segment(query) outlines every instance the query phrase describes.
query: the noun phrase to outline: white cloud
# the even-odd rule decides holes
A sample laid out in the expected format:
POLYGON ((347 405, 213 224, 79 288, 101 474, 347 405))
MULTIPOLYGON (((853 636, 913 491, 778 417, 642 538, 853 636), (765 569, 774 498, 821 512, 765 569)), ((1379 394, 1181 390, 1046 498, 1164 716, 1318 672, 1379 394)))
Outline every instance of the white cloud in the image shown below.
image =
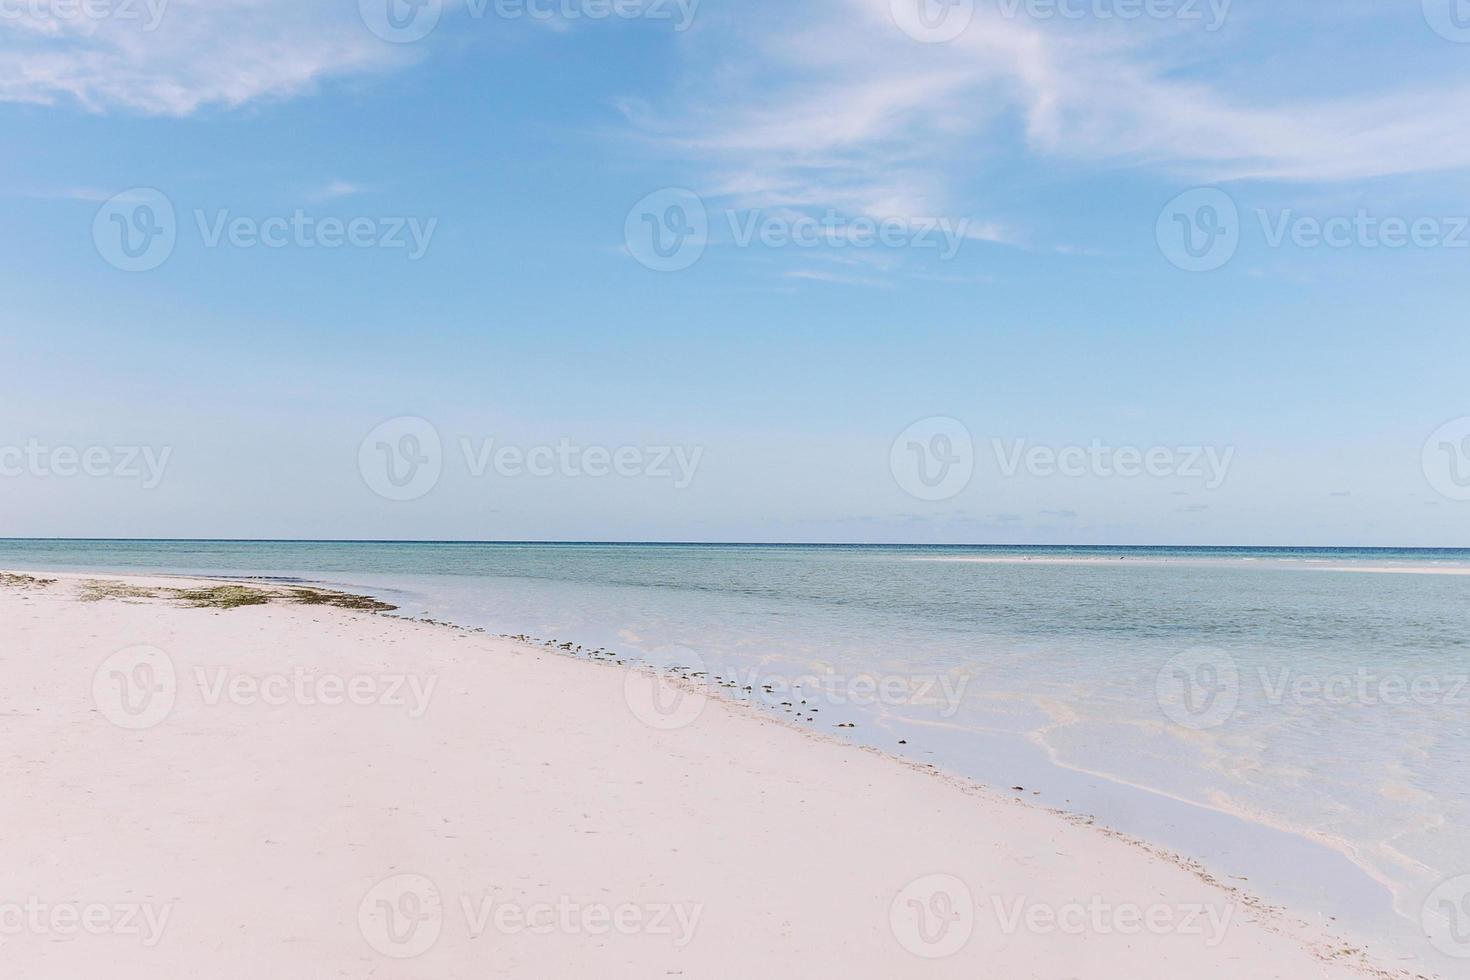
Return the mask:
MULTIPOLYGON (((990 163, 1029 157, 1099 166, 1138 166, 1200 182, 1254 178, 1290 181, 1334 181, 1470 167, 1470 132, 1461 119, 1470 86, 1404 85, 1404 75, 1382 77, 1380 92, 1336 97, 1293 95, 1287 78, 1275 94, 1245 96, 1197 78, 1214 60, 1238 53, 1224 33, 1189 37, 1183 24, 1131 25, 1125 32, 1008 18, 982 8, 964 35, 948 43, 920 44, 895 27, 888 0, 809 0, 779 16, 747 16, 741 29, 708 28, 692 44, 681 97, 657 108, 629 103, 622 107, 637 130, 664 151, 681 156, 700 168, 706 190, 746 206, 833 207, 876 216, 955 214, 987 203, 974 189, 990 163)), ((1016 240, 992 225, 991 239, 1016 240)), ((1438 40, 1425 31, 1421 43, 1431 50, 1438 40)), ((1356 73, 1353 89, 1373 79, 1356 73)), ((1269 31, 1268 17, 1249 26, 1269 31)))
POLYGON ((816 269, 797 269, 782 273, 785 278, 804 280, 839 285, 886 287, 893 285, 889 280, 868 276, 857 276, 816 269))
MULTIPOLYGON (((1329 181, 1470 167, 1470 130, 1460 120, 1470 86, 1430 82, 1411 87, 1415 64, 1379 80, 1380 91, 1337 97, 1294 95, 1285 81, 1275 95, 1257 85, 1250 96, 1198 78, 1200 66, 1237 64, 1228 31, 1205 35, 1178 24, 1133 24, 1125 31, 1004 17, 985 3, 966 32, 951 43, 920 44, 896 28, 888 0, 804 0, 799 4, 756 3, 747 8, 703 11, 697 30, 675 36, 688 55, 676 97, 622 106, 639 134, 700 169, 700 188, 739 207, 829 208, 877 217, 939 216, 985 209, 990 202, 960 189, 978 180, 987 165, 1016 152, 1095 165, 1144 166, 1202 181, 1259 178, 1295 181, 1329 181)), ((129 17, 59 17, 12 3, 0 19, 0 100, 184 116, 210 106, 231 107, 309 92, 324 79, 394 68, 432 49, 428 45, 388 45, 366 29, 352 0, 98 0, 109 10, 134 12, 129 17)), ((1015 243, 1017 232, 976 219, 974 237, 1015 243)), ((1273 15, 1264 12, 1246 28, 1269 32, 1273 15)), ((1354 71, 1353 88, 1374 84, 1374 75, 1354 71)), ((1422 27, 1423 44, 1451 47, 1422 27)))
POLYGON ((308 90, 323 79, 355 72, 385 69, 401 63, 406 53, 371 36, 358 16, 355 3, 327 4, 294 0, 139 0, 126 4, 112 0, 113 16, 93 20, 82 16, 60 17, 21 5, 0 21, 0 100, 47 105, 73 103, 94 111, 122 109, 157 115, 185 116, 207 106, 236 107, 256 99, 292 96, 308 90))
POLYGON ((310 192, 308 196, 311 201, 327 201, 356 196, 370 192, 371 188, 353 182, 338 179, 330 182, 310 192))

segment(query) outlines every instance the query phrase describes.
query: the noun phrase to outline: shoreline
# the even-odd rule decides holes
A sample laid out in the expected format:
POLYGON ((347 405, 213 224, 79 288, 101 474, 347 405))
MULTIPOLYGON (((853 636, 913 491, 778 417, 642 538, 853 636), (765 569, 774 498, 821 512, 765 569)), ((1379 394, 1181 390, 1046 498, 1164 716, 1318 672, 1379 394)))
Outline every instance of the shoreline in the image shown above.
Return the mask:
MULTIPOLYGON (((879 702, 874 709, 850 711, 840 717, 862 723, 843 732, 784 714, 775 697, 712 683, 706 693, 758 711, 765 717, 850 744, 876 750, 904 762, 934 763, 944 771, 1003 795, 1016 783, 1024 783, 1028 801, 1070 816, 1081 816, 1122 837, 1184 856, 1231 880, 1245 882, 1274 907, 1303 910, 1313 921, 1329 923, 1364 944, 1401 960, 1415 960, 1432 951, 1425 940, 1416 888, 1428 891, 1434 882, 1454 874, 1415 866, 1416 881, 1386 873, 1378 855, 1348 837, 1325 832, 1306 822, 1277 818, 1267 810, 1243 808, 1236 801, 1196 798, 1101 767, 1070 761, 1047 738, 1058 725, 1023 731, 959 725, 943 720, 894 715, 879 702), (923 735, 934 730, 962 735, 963 751, 954 738, 930 743, 923 735)), ((451 606, 413 619, 426 622, 467 623, 476 619, 467 608, 451 606)), ((376 595, 411 604, 425 597, 413 590, 381 582, 366 587, 376 595)), ((750 670, 748 674, 790 684, 780 658, 750 670)), ((360 589, 365 584, 355 580, 328 583, 339 588, 360 589)), ((1317 566, 1288 563, 1284 570, 1316 571, 1317 566)), ((620 648, 627 637, 603 641, 620 648)), ((1269 566, 1247 562, 1239 567, 1261 569, 1269 566)), ((627 662, 648 665, 631 652, 627 662)))
MULTIPOLYGON (((641 812, 641 820, 691 842, 717 837, 731 850, 722 856, 744 866, 742 836, 753 836, 800 865, 804 845, 837 843, 849 851, 846 861, 818 863, 802 881, 802 888, 818 890, 818 899, 789 913, 862 955, 852 957, 852 975, 897 975, 922 969, 935 975, 973 975, 977 963, 993 969, 998 956, 1015 970, 1036 969, 1038 962, 1095 976, 1097 944, 1117 947, 1121 972, 1128 956, 1148 953, 1120 976, 1148 976, 1164 962, 1197 975, 1241 975, 1243 955, 1251 965, 1244 974, 1292 976, 1287 963, 1310 963, 1325 976, 1413 976, 1370 966, 1367 957, 1289 913, 1271 909, 1237 889, 1213 884, 1208 870, 1112 831, 1084 826, 1086 819, 1001 795, 968 780, 875 748, 855 745, 771 715, 760 708, 704 689, 684 689, 684 696, 702 699, 700 713, 681 725, 668 724, 685 703, 648 673, 605 662, 602 670, 572 665, 576 658, 467 629, 427 623, 406 616, 376 615, 323 606, 250 605, 226 610, 180 607, 154 597, 133 596, 80 603, 68 592, 85 580, 118 581, 143 590, 203 583, 241 584, 241 580, 147 575, 48 574, 56 583, 32 588, 0 588, 0 601, 12 621, 27 607, 34 615, 20 627, 24 637, 53 653, 84 641, 78 627, 93 629, 92 656, 107 650, 106 633, 113 631, 113 651, 129 647, 121 639, 141 627, 184 642, 173 659, 206 658, 203 646, 236 647, 238 656, 276 658, 277 674, 299 676, 303 663, 325 668, 344 652, 321 663, 320 643, 348 638, 351 655, 341 662, 361 667, 361 652, 368 649, 387 666, 431 665, 464 699, 504 698, 502 668, 511 669, 533 702, 558 705, 567 725, 544 727, 543 738, 562 741, 533 749, 556 757, 539 768, 566 770, 559 793, 605 803, 608 792, 630 804, 591 770, 577 774, 582 757, 600 752, 598 736, 617 731, 619 751, 604 760, 613 772, 627 764, 664 792, 641 812), (941 890, 905 901, 953 899, 956 880, 972 889, 984 886, 1008 908, 1043 897, 1042 912, 1068 908, 1066 896, 1092 892, 1119 907, 1133 901, 1131 888, 1174 897, 1163 908, 1197 904, 1241 913, 1214 947, 1181 932, 1126 939, 1116 931, 1072 936, 1021 929, 994 935, 993 907, 982 898, 974 903, 966 942, 946 958, 928 959, 939 947, 904 921, 904 884, 937 877, 941 890), (671 753, 686 782, 716 768, 722 776, 708 791, 735 797, 731 814, 707 813, 699 826, 687 826, 686 800, 665 770, 671 753), (928 827, 932 824, 954 829, 936 841, 894 832, 893 827, 928 827), (899 864, 886 880, 864 878, 865 860, 863 854, 887 867, 899 864), (641 718, 633 700, 641 678, 652 679, 641 718), (853 876, 863 879, 861 910, 851 910, 853 876), (863 816, 874 805, 893 811, 877 823, 863 816), (1058 839, 1065 838, 1070 861, 1056 862, 1058 839), (730 766, 732 744, 740 749, 745 768, 730 766), (262 650, 258 633, 270 633, 278 646, 262 650), (661 701, 674 704, 673 713, 646 711, 661 701), (844 781, 854 767, 863 771, 859 784, 844 781), (767 793, 768 784, 780 781, 781 796, 767 793), (412 638, 413 651, 392 650, 412 638), (1010 881, 1009 890, 995 888, 995 881, 1010 881), (793 807, 791 795, 810 797, 793 807), (765 809, 775 808, 781 816, 773 821, 765 809), (833 917, 833 905, 849 909, 833 917)), ((358 738, 382 739, 385 727, 367 705, 343 705, 335 713, 323 704, 264 705, 302 745, 342 738, 343 712, 358 712, 345 727, 358 738)), ((708 941, 709 925, 673 954, 648 935, 629 936, 628 950, 652 957, 641 964, 702 962, 723 968, 733 957, 755 969, 790 965, 774 947, 747 961, 729 943, 708 941)), ((709 877, 697 891, 704 914, 730 904, 730 892, 753 889, 733 926, 748 933, 761 916, 747 906, 764 895, 792 890, 777 861, 774 868, 739 867, 740 885, 726 886, 709 877)), ((614 820, 592 830, 575 818, 554 840, 537 842, 575 848, 579 837, 617 835, 623 842, 616 857, 645 868, 653 861, 669 878, 678 877, 678 864, 660 865, 663 836, 635 833, 633 822, 614 820)), ((175 714, 186 709, 199 728, 193 735, 230 741, 251 737, 250 710, 246 705, 185 703, 186 671, 181 671, 175 714)), ((128 753, 168 753, 178 748, 152 736, 169 729, 163 723, 139 733, 115 726, 90 733, 105 763, 132 761, 128 753)), ((473 728, 489 724, 480 714, 447 707, 441 695, 413 720, 419 738, 434 743, 464 738, 460 725, 473 728)), ((562 965, 588 953, 585 935, 558 934, 550 943, 524 943, 519 933, 496 938, 562 965)), ((451 941, 456 910, 445 908, 440 919, 443 935, 412 964, 450 966, 475 945, 451 941)), ((566 816, 565 798, 518 784, 512 787, 516 811, 556 821, 566 816)), ((434 752, 435 776, 457 786, 473 786, 483 757, 434 752)), ((382 836, 391 830, 382 817, 356 808, 332 815, 348 829, 382 836)), ((332 947, 343 962, 373 962, 359 923, 332 947)), ((500 705, 523 727, 548 724, 514 697, 500 705)), ((208 800, 189 800, 185 806, 206 823, 240 823, 207 808, 208 800)), ((584 893, 599 889, 574 867, 559 867, 558 874, 584 893)), ((539 875, 517 849, 503 854, 504 864, 522 864, 526 881, 539 875)), ((635 871, 613 862, 606 879, 638 878, 635 871)), ((44 668, 32 667, 33 690, 55 681, 44 668)), ((485 866, 483 888, 502 881, 506 870, 485 866)), ((490 733, 525 749, 514 731, 492 726, 490 733)), ((239 792, 237 772, 210 773, 239 792)), ((142 818, 148 819, 147 800, 128 800, 142 818)), ((412 852, 426 845, 410 834, 401 845, 412 852)), ((438 828, 428 821, 416 828, 439 841, 438 828)), ((426 778, 409 769, 396 775, 411 782, 426 778)), ((819 977, 828 960, 804 966, 819 977)), ((4 826, 30 826, 9 813, 4 826)), ((15 950, 31 936, 7 937, 15 950)), ((93 824, 89 833, 106 836, 105 824, 93 824)), ((611 860, 607 855, 591 854, 594 866, 611 860)), ((270 823, 270 811, 255 811, 261 822, 270 823)), ((286 743, 292 757, 300 753, 296 742, 286 743)), ((262 589, 291 588, 262 582, 262 589)), ((288 957, 275 968, 291 969, 288 957)))

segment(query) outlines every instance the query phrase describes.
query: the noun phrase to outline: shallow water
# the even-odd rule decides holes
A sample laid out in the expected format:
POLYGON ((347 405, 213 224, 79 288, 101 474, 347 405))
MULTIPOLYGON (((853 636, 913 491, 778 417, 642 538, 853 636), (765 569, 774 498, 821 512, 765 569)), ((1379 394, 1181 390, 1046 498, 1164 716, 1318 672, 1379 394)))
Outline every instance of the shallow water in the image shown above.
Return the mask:
POLYGON ((1310 910, 1413 956, 1408 964, 1453 975, 1470 961, 1447 958, 1422 942, 1421 908, 1438 884, 1470 871, 1470 551, 458 544, 0 541, 0 567, 295 576, 371 591, 401 604, 406 614, 606 648, 636 661, 707 669, 790 718, 804 698, 807 724, 1006 788, 1017 785, 1038 802, 1097 815, 1101 822, 1194 857, 1270 899, 1310 910))

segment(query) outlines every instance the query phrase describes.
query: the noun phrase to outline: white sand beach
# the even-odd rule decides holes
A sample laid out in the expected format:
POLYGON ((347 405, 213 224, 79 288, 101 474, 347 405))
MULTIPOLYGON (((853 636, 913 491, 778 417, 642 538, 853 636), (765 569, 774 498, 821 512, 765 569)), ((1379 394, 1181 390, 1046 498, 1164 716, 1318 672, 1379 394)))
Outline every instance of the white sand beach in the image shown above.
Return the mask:
POLYGON ((1168 856, 1026 802, 788 725, 749 707, 656 683, 649 674, 508 639, 332 605, 302 604, 282 585, 268 604, 201 608, 168 590, 201 590, 191 601, 208 603, 217 584, 172 578, 27 574, 0 578, 4 793, 0 795, 0 974, 36 980, 139 978, 824 977, 1074 978, 1141 980, 1393 977, 1317 924, 1261 905, 1168 856))

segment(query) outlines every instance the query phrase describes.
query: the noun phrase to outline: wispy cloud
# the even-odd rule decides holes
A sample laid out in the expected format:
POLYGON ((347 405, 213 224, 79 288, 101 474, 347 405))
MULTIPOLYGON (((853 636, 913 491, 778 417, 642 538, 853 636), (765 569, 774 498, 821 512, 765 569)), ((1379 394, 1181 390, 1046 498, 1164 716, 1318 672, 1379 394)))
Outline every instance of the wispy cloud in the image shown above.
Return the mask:
POLYGON ((155 115, 186 116, 206 106, 236 107, 261 98, 289 97, 308 91, 324 79, 356 72, 385 69, 403 63, 404 53, 370 35, 358 17, 355 4, 319 4, 277 0, 140 0, 129 7, 137 16, 63 17, 27 7, 0 21, 0 101, 48 105, 72 103, 93 111, 120 109, 155 115))
POLYGON ((787 271, 783 274, 785 278, 804 280, 839 285, 878 287, 882 288, 892 286, 891 281, 875 277, 854 275, 817 269, 799 269, 787 271))
POLYGON ((315 202, 321 202, 362 195, 371 191, 370 187, 352 182, 338 179, 330 182, 309 192, 308 199, 315 202))
MULTIPOLYGON (((1198 80, 1189 69, 1210 63, 1210 45, 1229 45, 1223 33, 1192 44, 1180 42, 1180 25, 1131 25, 1127 32, 1002 16, 996 9, 979 10, 965 33, 948 43, 920 44, 895 27, 889 0, 814 0, 769 16, 745 17, 737 28, 722 22, 694 38, 680 95, 660 104, 626 100, 620 106, 635 129, 660 151, 682 158, 700 170, 710 193, 726 196, 740 206, 834 207, 854 213, 888 217, 982 212, 995 198, 975 189, 987 165, 1030 157, 1112 167, 1141 167, 1202 182, 1248 179, 1335 181, 1470 167, 1470 132, 1460 118, 1470 86, 1429 79, 1414 87, 1385 75, 1378 90, 1328 98, 1285 90, 1249 96, 1198 80)), ((1017 237, 992 225, 990 239, 1015 242, 1017 237)))

